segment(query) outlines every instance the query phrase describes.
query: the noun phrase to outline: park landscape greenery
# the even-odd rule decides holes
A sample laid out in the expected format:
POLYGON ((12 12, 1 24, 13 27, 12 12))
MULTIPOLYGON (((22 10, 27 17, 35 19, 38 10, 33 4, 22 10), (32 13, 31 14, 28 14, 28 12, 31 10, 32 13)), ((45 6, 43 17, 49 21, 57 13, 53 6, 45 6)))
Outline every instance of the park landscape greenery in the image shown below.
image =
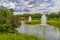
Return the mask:
MULTIPOLYGON (((53 11, 53 13, 45 14, 47 18, 47 24, 53 26, 54 26, 60 29, 60 10, 58 13, 54 13, 53 11)), ((29 16, 27 14, 25 15, 29 17, 30 16, 32 17, 32 21, 31 22, 27 21, 26 20, 26 24, 41 24, 41 20, 42 14, 37 13, 35 14, 29 14, 29 16), (37 15, 38 15, 38 16, 37 17, 37 15)), ((23 14, 23 16, 24 16, 24 15, 23 14)))
MULTIPOLYGON (((30 15, 32 17, 32 21, 31 22, 27 21, 26 20, 26 24, 34 25, 35 24, 40 24, 41 22, 41 18, 42 14, 38 13, 34 14, 29 14, 17 15, 13 15, 13 9, 1 8, 0 9, 0 40, 44 40, 42 38, 38 38, 32 35, 23 34, 19 33, 14 29, 18 27, 22 24, 19 22, 19 21, 21 17, 28 18, 30 15)), ((54 26, 60 29, 60 12, 56 13, 54 13, 46 14, 47 18, 47 24, 50 25, 54 26)))
MULTIPOLYGON (((46 13, 47 20, 47 24, 53 26, 54 26, 60 29, 60 11, 57 13, 53 13, 55 12, 47 14, 46 13)), ((38 13, 34 14, 29 14, 17 15, 17 16, 21 18, 22 17, 28 18, 30 15, 32 17, 32 21, 31 22, 27 21, 26 20, 26 24, 31 24, 29 25, 34 24, 40 24, 41 22, 41 20, 42 14, 38 13)))
POLYGON ((14 32, 15 31, 14 27, 15 29, 19 23, 20 26, 20 24, 17 19, 19 18, 16 18, 13 14, 13 9, 1 8, 0 9, 0 32, 14 32))
POLYGON ((14 29, 20 26, 21 24, 19 21, 19 17, 15 15, 13 15, 13 9, 1 8, 0 9, 0 40, 44 40, 42 38, 38 38, 32 35, 24 34, 19 33, 14 29))

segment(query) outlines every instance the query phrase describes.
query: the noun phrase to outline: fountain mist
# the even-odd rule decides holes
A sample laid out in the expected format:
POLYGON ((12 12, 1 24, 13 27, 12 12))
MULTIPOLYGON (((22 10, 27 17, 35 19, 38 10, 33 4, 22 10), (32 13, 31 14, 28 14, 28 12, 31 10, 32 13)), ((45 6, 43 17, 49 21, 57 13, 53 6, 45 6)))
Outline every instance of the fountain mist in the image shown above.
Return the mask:
POLYGON ((42 14, 41 25, 46 25, 46 17, 47 16, 43 15, 42 14))
POLYGON ((32 21, 32 17, 30 15, 28 19, 30 21, 32 21))

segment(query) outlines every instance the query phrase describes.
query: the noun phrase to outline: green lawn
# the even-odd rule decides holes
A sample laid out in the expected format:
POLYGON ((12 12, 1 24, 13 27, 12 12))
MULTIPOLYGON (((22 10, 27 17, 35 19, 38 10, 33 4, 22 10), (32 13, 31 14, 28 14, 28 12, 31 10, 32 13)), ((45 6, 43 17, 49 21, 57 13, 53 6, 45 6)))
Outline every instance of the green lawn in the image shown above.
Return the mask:
POLYGON ((17 33, 0 33, 0 40, 44 40, 42 38, 38 38, 32 35, 23 34, 17 33))
POLYGON ((41 20, 32 20, 31 22, 27 21, 26 24, 40 24, 41 22, 41 20))
POLYGON ((60 29, 60 20, 58 19, 55 20, 53 19, 54 20, 50 19, 52 20, 47 20, 47 24, 50 25, 57 27, 60 29))
MULTIPOLYGON (((60 30, 60 19, 49 19, 51 20, 47 20, 47 24, 53 26, 58 27, 60 30)), ((32 20, 31 22, 27 21, 26 24, 31 24, 29 25, 36 24, 41 24, 41 20, 32 20)))

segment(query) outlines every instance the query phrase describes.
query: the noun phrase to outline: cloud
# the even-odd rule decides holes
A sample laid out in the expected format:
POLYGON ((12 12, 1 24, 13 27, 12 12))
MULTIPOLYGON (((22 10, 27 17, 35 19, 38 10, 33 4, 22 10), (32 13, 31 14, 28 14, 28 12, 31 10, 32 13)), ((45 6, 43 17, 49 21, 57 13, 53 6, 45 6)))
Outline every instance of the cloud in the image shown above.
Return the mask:
POLYGON ((60 11, 60 0, 39 0, 41 1, 37 0, 33 1, 35 0, 31 1, 27 1, 31 4, 28 4, 28 8, 29 7, 31 11, 29 12, 33 11, 31 12, 40 12, 38 11, 43 12, 47 11, 50 12, 56 12, 60 11), (36 2, 36 4, 33 3, 36 2), (46 1, 46 2, 45 3, 45 1, 46 1), (49 6, 48 7, 48 5, 49 5, 49 6), (33 8, 30 8, 31 7, 33 8))
POLYGON ((14 10, 15 6, 15 3, 9 3, 8 6, 9 4, 9 8, 13 8, 14 10))
POLYGON ((54 1, 55 3, 54 7, 49 8, 51 9, 51 12, 56 12, 60 11, 60 0, 56 0, 54 1))
MULTIPOLYGON (((7 2, 3 1, 3 6, 10 8, 16 9, 15 8, 18 10, 20 10, 18 9, 22 10, 22 12, 28 11, 29 12, 46 12, 44 11, 52 12, 56 12, 60 11, 60 0, 9 0, 5 1, 7 2), (45 1, 46 1, 46 2, 45 3, 45 1), (9 2, 9 3, 8 4, 8 2, 9 2), (49 6, 48 7, 48 5, 49 5, 49 6)), ((2 4, 0 1, 0 6, 2 4)))

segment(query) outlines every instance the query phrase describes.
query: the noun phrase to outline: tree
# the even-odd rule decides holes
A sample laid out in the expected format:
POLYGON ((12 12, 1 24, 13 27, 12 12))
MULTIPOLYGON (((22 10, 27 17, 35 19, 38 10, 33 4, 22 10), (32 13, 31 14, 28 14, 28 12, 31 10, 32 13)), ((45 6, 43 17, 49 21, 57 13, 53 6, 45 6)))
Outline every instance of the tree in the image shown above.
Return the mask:
MULTIPOLYGON (((13 9, 1 8, 0 9, 0 32, 7 32, 15 30, 13 25, 15 25, 13 23, 12 24, 10 19, 13 15, 13 9)), ((14 22, 16 21, 12 21, 14 22)), ((17 24, 17 23, 16 22, 16 24, 17 24)))

